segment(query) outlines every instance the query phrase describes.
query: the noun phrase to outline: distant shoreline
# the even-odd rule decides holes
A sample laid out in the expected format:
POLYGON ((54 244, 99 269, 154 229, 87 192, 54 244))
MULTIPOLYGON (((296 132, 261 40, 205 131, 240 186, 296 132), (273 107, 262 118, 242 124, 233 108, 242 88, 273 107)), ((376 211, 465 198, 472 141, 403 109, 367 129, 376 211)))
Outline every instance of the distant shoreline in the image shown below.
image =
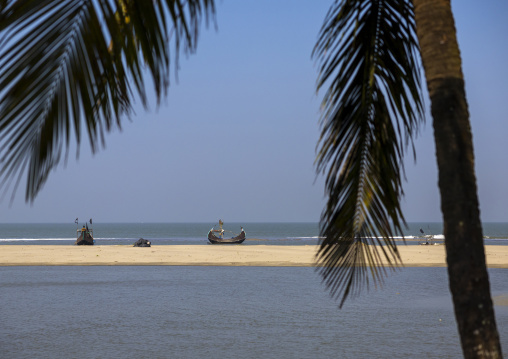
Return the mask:
MULTIPOLYGON (((181 245, 162 245, 145 248, 134 247, 130 245, 105 245, 85 246, 63 245, 2 245, 0 253, 0 266, 134 266, 138 265, 193 266, 280 266, 311 267, 316 266, 317 245, 181 245)), ((421 246, 398 246, 404 267, 446 267, 445 247, 441 245, 421 246)), ((488 268, 508 268, 508 246, 485 245, 488 268)))

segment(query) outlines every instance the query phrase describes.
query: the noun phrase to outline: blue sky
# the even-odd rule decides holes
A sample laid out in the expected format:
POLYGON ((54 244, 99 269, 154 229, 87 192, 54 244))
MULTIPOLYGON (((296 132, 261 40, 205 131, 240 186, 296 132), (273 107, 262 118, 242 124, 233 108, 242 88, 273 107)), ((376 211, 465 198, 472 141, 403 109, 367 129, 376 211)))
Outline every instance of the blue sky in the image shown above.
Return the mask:
MULTIPOLYGON (((217 31, 212 27, 202 29, 196 53, 188 57, 181 56, 177 82, 173 72, 168 96, 158 109, 153 95, 148 113, 138 104, 131 121, 124 121, 122 131, 115 131, 106 137, 106 147, 93 156, 86 141, 81 144, 80 158, 76 160, 72 148, 66 167, 62 164, 53 172, 33 205, 25 204, 22 184, 12 205, 5 199, 0 204, 0 222, 73 222, 76 217, 83 219, 92 217, 96 222, 215 222, 219 218, 232 222, 287 221, 318 221, 325 203, 323 177, 316 177, 314 163, 316 146, 319 135, 319 114, 320 96, 315 90, 317 67, 311 59, 311 52, 331 1, 270 1, 266 0, 224 1, 217 3, 217 31)), ((452 3, 456 21, 472 124, 482 219, 486 221, 508 221, 507 152, 508 113, 507 66, 508 4, 503 0, 483 2, 461 0, 452 3)), ((430 116, 415 143, 417 159, 416 165, 410 154, 407 159, 404 207, 407 221, 441 221, 436 164, 431 121, 430 116)))

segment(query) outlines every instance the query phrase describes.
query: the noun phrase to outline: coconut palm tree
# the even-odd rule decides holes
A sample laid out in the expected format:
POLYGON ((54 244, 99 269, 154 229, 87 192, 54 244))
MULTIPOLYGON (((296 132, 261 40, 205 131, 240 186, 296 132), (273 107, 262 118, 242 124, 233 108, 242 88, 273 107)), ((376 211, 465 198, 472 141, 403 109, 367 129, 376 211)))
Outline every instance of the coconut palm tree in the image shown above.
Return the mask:
POLYGON ((478 357, 502 357, 501 350, 490 292, 489 278, 487 274, 474 165, 474 154, 460 53, 457 41, 454 21, 449 0, 414 0, 416 26, 431 104, 439 175, 439 180, 450 288, 452 295, 457 323, 465 356, 469 358, 478 357))
POLYGON ((319 88, 328 87, 323 99, 322 128, 316 167, 326 174, 327 205, 322 215, 321 234, 325 237, 318 254, 322 274, 333 295, 341 298, 341 306, 349 295, 356 295, 369 280, 380 281, 384 275, 382 259, 393 265, 401 261, 393 238, 394 234, 403 235, 404 218, 400 206, 403 165, 402 158, 406 143, 411 143, 421 122, 423 110, 419 81, 418 56, 420 52, 430 97, 439 173, 439 179, 450 287, 464 356, 468 358, 502 358, 501 349, 495 320, 485 259, 474 168, 474 157, 464 84, 454 22, 449 0, 344 0, 334 2, 327 15, 313 54, 320 62, 319 88))
MULTIPOLYGON (((322 233, 325 237, 319 252, 321 272, 332 293, 343 302, 350 295, 356 295, 369 280, 382 281, 385 274, 381 261, 385 257, 392 265, 401 262, 393 236, 401 233, 405 223, 400 205, 403 172, 402 157, 422 122, 423 112, 418 55, 421 51, 431 102, 435 128, 450 283, 464 353, 466 357, 502 357, 493 313, 478 211, 472 145, 460 61, 451 11, 448 0, 414 0, 414 4, 409 0, 343 0, 333 3, 326 18, 313 54, 320 64, 319 88, 328 87, 323 104, 322 131, 317 162, 317 170, 327 174, 326 187, 329 199, 322 216, 322 233), (374 248, 367 244, 384 244, 374 248)), ((170 0, 148 1, 122 0, 0 0, 0 186, 6 192, 13 186, 15 192, 23 173, 27 170, 26 201, 33 201, 49 174, 68 150, 72 136, 80 143, 84 127, 93 151, 104 141, 104 133, 121 124, 121 118, 130 115, 132 99, 137 95, 146 106, 145 76, 147 68, 159 100, 166 92, 169 82, 170 60, 177 62, 179 51, 192 52, 196 47, 199 24, 215 14, 214 0, 170 0)))

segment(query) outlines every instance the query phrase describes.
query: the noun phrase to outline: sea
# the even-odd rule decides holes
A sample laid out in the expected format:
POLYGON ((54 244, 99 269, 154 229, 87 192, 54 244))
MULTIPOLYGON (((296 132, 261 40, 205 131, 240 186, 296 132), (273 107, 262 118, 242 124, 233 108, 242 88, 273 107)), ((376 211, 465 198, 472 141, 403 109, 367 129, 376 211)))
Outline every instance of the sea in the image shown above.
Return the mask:
MULTIPOLYGON (((446 268, 402 268, 389 273, 382 285, 372 285, 359 296, 347 300, 341 309, 322 282, 318 270, 308 267, 124 266, 14 266, 0 268, 0 358, 293 358, 461 358, 462 354, 448 284, 446 268)), ((153 245, 206 244, 206 234, 213 224, 104 224, 93 222, 96 245, 132 244, 139 238, 151 239, 153 245)), ((224 228, 244 227, 250 240, 241 245, 265 244, 300 245, 318 243, 319 231, 317 223, 248 223, 229 225, 225 223, 224 228)), ((42 244, 73 245, 76 223, 66 224, 0 224, 0 244, 42 244)), ((421 238, 420 228, 439 242, 443 227, 437 223, 411 223, 405 236, 407 245, 418 244, 421 238)), ((508 269, 489 268, 491 289, 494 300, 508 296, 508 269)), ((508 241, 508 223, 484 224, 485 243, 506 245, 508 241)), ((508 358, 508 305, 495 305, 495 314, 505 358, 508 358)))
MULTIPOLYGON (((95 245, 131 245, 140 238, 149 239, 153 245, 175 245, 208 244, 207 233, 214 226, 218 228, 217 224, 211 223, 102 223, 88 220, 85 222, 71 223, 0 223, 0 245, 4 244, 13 245, 17 244, 58 245, 65 245, 74 244, 78 231, 85 225, 94 232, 95 245)), ((269 223, 225 223, 223 227, 226 231, 226 235, 234 236, 240 233, 242 226, 248 236, 243 245, 300 245, 319 244, 319 223, 269 223)), ((409 223, 402 236, 395 237, 396 241, 402 244, 413 245, 425 240, 430 235, 435 243, 442 243, 444 239, 442 223, 409 223)), ((484 240, 485 244, 508 245, 508 222, 498 222, 494 223, 483 223, 484 240)))

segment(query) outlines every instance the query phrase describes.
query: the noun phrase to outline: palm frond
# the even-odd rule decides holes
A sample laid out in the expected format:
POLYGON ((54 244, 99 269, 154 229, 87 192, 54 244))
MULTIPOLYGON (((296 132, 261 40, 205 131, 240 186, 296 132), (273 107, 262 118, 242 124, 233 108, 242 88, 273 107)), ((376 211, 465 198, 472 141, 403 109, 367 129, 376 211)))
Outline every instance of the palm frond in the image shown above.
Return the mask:
POLYGON ((328 199, 321 218, 321 234, 324 238, 317 256, 323 279, 335 298, 342 296, 340 307, 349 295, 357 295, 371 277, 375 283, 382 282, 385 274, 384 259, 394 266, 400 260, 393 234, 402 234, 405 223, 399 202, 402 195, 403 159, 404 151, 417 133, 418 125, 423 117, 423 108, 420 90, 420 74, 417 59, 418 52, 412 3, 407 0, 345 0, 336 2, 329 10, 313 53, 320 63, 320 71, 317 85, 318 89, 327 86, 322 105, 321 134, 316 162, 318 173, 326 173, 325 187, 328 199))
POLYGON ((26 200, 32 202, 53 168, 59 163, 64 147, 68 150, 73 131, 79 146, 84 125, 93 152, 97 150, 99 142, 104 144, 104 133, 120 125, 122 116, 128 117, 132 110, 132 102, 137 94, 146 108, 147 104, 144 81, 148 68, 157 96, 157 104, 166 93, 170 76, 170 35, 175 46, 173 56, 177 63, 181 45, 187 53, 195 50, 199 25, 203 17, 215 14, 214 0, 160 1, 109 0, 86 1, 76 0, 17 0, 0 2, 0 187, 7 191, 15 180, 13 197, 23 172, 27 173, 26 200))

